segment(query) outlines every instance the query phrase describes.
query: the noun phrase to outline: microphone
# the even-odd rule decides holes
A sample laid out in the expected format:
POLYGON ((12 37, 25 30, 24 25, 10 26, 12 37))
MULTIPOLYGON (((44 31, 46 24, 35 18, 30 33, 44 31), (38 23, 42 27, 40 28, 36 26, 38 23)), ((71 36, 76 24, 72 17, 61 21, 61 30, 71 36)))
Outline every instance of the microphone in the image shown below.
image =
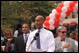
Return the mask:
POLYGON ((39 34, 38 32, 37 32, 34 37, 29 46, 27 49, 27 52, 30 46, 33 42, 35 39, 36 41, 39 34))
POLYGON ((40 33, 36 33, 32 41, 31 40, 31 45, 35 39, 36 41, 37 39, 37 38, 39 34, 40 33))

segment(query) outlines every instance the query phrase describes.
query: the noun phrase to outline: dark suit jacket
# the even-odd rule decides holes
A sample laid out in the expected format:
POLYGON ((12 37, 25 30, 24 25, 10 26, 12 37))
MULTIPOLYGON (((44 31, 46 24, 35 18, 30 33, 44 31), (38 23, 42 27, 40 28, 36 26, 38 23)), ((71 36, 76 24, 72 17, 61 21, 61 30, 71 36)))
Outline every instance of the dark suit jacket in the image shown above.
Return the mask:
POLYGON ((17 37, 15 41, 15 51, 18 52, 25 52, 26 44, 25 42, 24 44, 24 39, 22 34, 21 36, 17 37))

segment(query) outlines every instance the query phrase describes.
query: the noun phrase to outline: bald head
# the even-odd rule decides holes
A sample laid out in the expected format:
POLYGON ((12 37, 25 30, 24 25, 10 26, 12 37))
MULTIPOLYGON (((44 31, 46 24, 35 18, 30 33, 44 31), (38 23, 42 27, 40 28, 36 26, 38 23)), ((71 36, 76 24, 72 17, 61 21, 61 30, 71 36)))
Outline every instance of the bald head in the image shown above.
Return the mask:
POLYGON ((35 18, 37 19, 41 19, 39 20, 44 21, 44 17, 40 15, 35 18))
POLYGON ((35 19, 35 25, 37 29, 41 29, 43 26, 44 21, 44 17, 39 15, 39 17, 38 15, 35 19))

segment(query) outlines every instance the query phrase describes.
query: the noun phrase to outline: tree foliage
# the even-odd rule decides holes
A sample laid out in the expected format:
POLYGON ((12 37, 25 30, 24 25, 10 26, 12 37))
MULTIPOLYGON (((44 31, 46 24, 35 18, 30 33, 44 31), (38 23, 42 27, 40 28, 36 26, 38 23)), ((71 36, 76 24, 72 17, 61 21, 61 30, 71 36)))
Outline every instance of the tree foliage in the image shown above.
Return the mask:
POLYGON ((49 15, 50 12, 51 14, 51 10, 56 7, 56 2, 54 1, 21 1, 23 2, 15 1, 1 1, 1 24, 5 26, 8 26, 4 28, 10 27, 8 28, 13 28, 14 25, 21 23, 22 24, 23 23, 27 23, 32 24, 30 23, 35 21, 34 20, 37 15, 41 15, 45 17, 49 15))

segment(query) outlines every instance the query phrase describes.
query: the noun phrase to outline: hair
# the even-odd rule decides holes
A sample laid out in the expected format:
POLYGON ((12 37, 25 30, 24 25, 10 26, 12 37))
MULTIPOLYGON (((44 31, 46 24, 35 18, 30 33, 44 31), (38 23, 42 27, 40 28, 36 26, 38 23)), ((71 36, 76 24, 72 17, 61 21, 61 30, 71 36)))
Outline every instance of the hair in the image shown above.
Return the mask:
POLYGON ((24 23, 21 25, 27 24, 29 29, 31 29, 30 25, 28 23, 24 23))
POLYGON ((75 39, 75 35, 76 35, 75 31, 73 31, 69 34, 73 36, 72 40, 73 39, 75 39))
POLYGON ((11 30, 7 29, 4 30, 4 34, 5 36, 8 32, 9 35, 13 35, 11 33, 11 30))
POLYGON ((61 29, 66 28, 65 26, 60 26, 57 28, 57 32, 59 32, 61 29))

